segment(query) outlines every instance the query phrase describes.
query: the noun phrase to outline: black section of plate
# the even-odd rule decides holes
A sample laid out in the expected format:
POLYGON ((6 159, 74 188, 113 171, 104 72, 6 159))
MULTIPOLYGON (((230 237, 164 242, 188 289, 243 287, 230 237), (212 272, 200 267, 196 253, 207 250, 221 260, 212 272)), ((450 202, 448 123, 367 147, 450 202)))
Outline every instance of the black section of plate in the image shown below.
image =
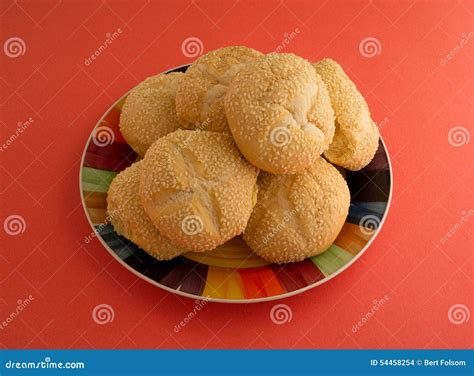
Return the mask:
POLYGON ((351 194, 351 202, 387 202, 389 197, 391 180, 390 177, 390 171, 384 169, 382 170, 360 171, 354 172, 350 171, 346 171, 346 178, 351 194))

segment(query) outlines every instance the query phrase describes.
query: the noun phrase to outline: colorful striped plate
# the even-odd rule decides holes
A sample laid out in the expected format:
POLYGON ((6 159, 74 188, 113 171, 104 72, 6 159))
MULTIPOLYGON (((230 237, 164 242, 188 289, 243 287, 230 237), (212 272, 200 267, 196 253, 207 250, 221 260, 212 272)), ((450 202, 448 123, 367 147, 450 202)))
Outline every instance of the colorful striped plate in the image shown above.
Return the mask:
MULTIPOLYGON (((126 93, 104 115, 93 130, 84 150, 80 175, 80 188, 84 209, 95 235, 112 255, 128 269, 141 278, 165 290, 191 298, 233 303, 247 303, 278 299, 294 295, 324 283, 350 266, 368 247, 379 231, 386 216, 391 197, 391 170, 389 157, 382 139, 375 157, 366 168, 358 172, 344 171, 351 193, 350 212, 341 232, 331 247, 321 254, 297 263, 282 265, 270 264, 252 253, 239 236, 214 250, 203 254, 189 253, 169 261, 157 261, 130 241, 118 235, 106 220, 106 196, 109 185, 116 175, 135 161, 137 156, 124 140, 119 129, 119 117, 126 93)), ((168 71, 186 71, 187 65, 168 71)))

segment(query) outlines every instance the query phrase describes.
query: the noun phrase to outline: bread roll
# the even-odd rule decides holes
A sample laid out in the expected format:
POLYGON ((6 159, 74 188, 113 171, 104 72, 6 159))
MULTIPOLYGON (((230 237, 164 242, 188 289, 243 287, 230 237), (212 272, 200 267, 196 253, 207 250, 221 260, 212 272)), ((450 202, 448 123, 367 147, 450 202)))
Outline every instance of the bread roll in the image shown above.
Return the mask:
POLYGON ((366 166, 373 158, 378 147, 379 133, 377 126, 371 118, 369 109, 365 100, 358 90, 353 82, 347 76, 339 64, 330 59, 325 59, 313 64, 316 70, 323 80, 328 88, 329 94, 336 118, 336 128, 333 142, 324 155, 330 162, 356 172, 366 166))
POLYGON ((137 162, 120 173, 115 177, 110 186, 107 197, 107 207, 108 217, 116 232, 133 242, 152 256, 159 260, 168 260, 186 252, 177 247, 157 230, 144 211, 140 202, 138 190, 139 184, 139 167, 143 162, 137 162))
POLYGON ((256 182, 258 170, 244 159, 237 149, 230 135, 215 132, 183 130, 179 130, 158 140, 149 150, 144 158, 140 176, 140 194, 143 207, 159 231, 180 247, 197 252, 210 250, 243 232, 256 200, 257 188, 256 182))
POLYGON ((296 262, 323 252, 331 245, 339 233, 346 219, 350 203, 350 195, 348 187, 344 179, 336 169, 322 158, 318 158, 312 165, 302 173, 291 175, 273 175, 266 173, 262 173, 259 179, 258 201, 252 213, 244 234, 244 239, 254 252, 269 262, 280 263, 296 262))
POLYGON ((178 83, 183 79, 183 73, 177 73, 161 74, 150 77, 131 90, 124 103, 120 119, 120 129, 124 138, 136 153, 143 156, 154 141, 161 137, 178 129, 182 126, 177 119, 175 99, 178 83))
POLYGON ((243 46, 227 47, 209 52, 198 59, 189 67, 178 89, 176 107, 179 120, 185 128, 229 133, 227 122, 224 112, 223 101, 228 86, 235 74, 247 63, 263 56, 260 52, 243 46))
POLYGON ((333 138, 334 132, 334 115, 325 85, 308 61, 293 54, 279 54, 273 53, 245 66, 236 76, 229 87, 225 100, 225 109, 230 129, 240 150, 247 159, 256 166, 268 172, 276 174, 292 174, 302 171, 327 149, 333 138))

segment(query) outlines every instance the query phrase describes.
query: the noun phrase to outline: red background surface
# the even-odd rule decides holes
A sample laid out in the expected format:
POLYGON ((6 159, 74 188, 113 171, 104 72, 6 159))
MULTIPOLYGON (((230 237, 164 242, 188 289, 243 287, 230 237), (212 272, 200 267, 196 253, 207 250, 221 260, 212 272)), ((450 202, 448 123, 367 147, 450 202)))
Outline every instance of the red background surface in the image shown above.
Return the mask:
POLYGON ((38 1, 1 1, 1 43, 11 37, 20 37, 26 44, 25 54, 11 59, 1 50, 1 143, 16 132, 17 123, 33 118, 33 124, 1 153, 2 223, 11 215, 20 215, 25 222, 24 232, 13 237, 2 229, 0 320, 4 320, 16 309, 17 301, 31 294, 34 299, 14 320, 0 330, 0 345, 9 348, 457 348, 472 347, 472 318, 453 324, 449 319, 449 308, 461 303, 466 316, 472 309, 472 216, 444 243, 439 239, 461 220, 462 212, 472 210, 472 142, 454 147, 447 134, 454 127, 464 127, 463 136, 468 138, 472 132, 473 70, 474 39, 470 40, 443 65, 440 61, 461 42, 463 33, 473 32, 473 1, 236 1, 38 1), (338 60, 365 95, 377 123, 384 121, 381 131, 390 153, 393 168, 394 190, 390 213, 377 239, 361 259, 334 280, 303 294, 278 302, 244 305, 209 304, 178 333, 172 329, 193 309, 195 302, 160 290, 129 273, 95 239, 87 245, 83 238, 92 232, 83 212, 78 187, 79 166, 84 145, 101 114, 121 95, 149 75, 192 61, 181 52, 182 41, 191 36, 201 39, 205 51, 228 45, 246 45, 268 52, 275 49, 296 29, 300 31, 281 52, 293 52, 313 61, 327 56, 338 60), (279 302, 289 305, 293 320, 278 326, 270 318, 270 309, 279 302), (114 308, 114 321, 100 326, 92 318, 93 307, 105 303, 114 308), (367 37, 376 37, 382 46, 379 55, 369 58, 360 54, 358 45, 367 37), (124 31, 91 65, 83 63, 105 40, 107 32, 124 31), (372 309, 374 299, 390 298, 355 334, 351 328, 372 309))

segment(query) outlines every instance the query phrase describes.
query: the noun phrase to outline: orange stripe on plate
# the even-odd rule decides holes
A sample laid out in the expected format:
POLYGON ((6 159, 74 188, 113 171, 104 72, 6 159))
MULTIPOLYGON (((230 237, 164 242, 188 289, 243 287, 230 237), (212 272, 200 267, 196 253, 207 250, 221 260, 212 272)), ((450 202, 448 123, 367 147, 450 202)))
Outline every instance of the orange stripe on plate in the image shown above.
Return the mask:
POLYGON ((346 222, 343 227, 340 233, 334 242, 337 246, 355 255, 355 254, 359 253, 362 248, 366 245, 371 236, 372 235, 367 235, 361 232, 359 226, 351 223, 346 222))
POLYGON ((100 224, 105 222, 106 218, 106 211, 105 209, 101 209, 89 208, 87 209, 91 222, 94 224, 100 224))
POLYGON ((84 200, 87 208, 95 208, 106 209, 107 205, 107 193, 103 192, 94 192, 84 191, 84 200))

